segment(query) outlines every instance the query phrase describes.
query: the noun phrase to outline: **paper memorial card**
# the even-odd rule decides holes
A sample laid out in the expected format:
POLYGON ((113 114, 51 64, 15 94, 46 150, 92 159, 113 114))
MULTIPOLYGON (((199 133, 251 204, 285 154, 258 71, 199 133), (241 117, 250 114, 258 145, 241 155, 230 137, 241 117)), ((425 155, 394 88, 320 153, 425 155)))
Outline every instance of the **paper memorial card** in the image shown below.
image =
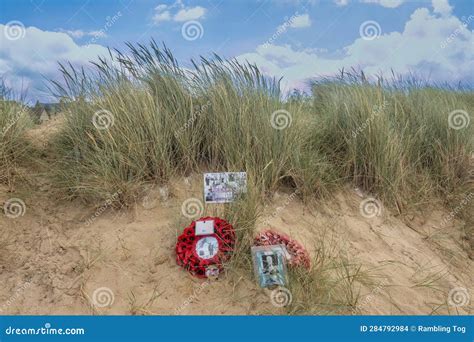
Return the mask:
POLYGON ((204 197, 206 203, 227 203, 232 202, 238 198, 242 194, 246 192, 247 182, 247 176, 246 172, 226 172, 222 173, 204 173, 204 197))
POLYGON ((214 233, 214 220, 204 220, 202 221, 196 221, 195 231, 195 235, 197 236, 204 235, 210 235, 214 233))

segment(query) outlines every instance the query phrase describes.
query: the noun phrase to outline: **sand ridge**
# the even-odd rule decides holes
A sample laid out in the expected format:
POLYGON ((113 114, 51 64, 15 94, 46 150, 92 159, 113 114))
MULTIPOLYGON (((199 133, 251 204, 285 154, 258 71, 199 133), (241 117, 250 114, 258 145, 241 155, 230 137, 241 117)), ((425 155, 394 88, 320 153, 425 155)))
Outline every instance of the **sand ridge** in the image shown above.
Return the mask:
MULTIPOLYGON (((77 200, 65 201, 54 192, 41 168, 24 172, 28 180, 14 189, 0 186, 0 204, 12 197, 23 198, 27 209, 23 216, 13 219, 0 214, 0 284, 0 309, 2 314, 209 314, 241 315, 270 313, 281 314, 281 309, 273 307, 264 291, 258 288, 252 277, 252 272, 236 281, 226 276, 211 282, 193 278, 176 264, 174 250, 177 235, 191 220, 182 215, 181 206, 184 200, 190 197, 202 198, 202 180, 200 175, 174 179, 166 188, 150 187, 145 198, 139 200, 131 209, 106 208, 97 215, 99 207, 85 204, 77 200)), ((356 285, 361 297, 356 313, 372 314, 472 314, 471 301, 459 308, 449 304, 449 292, 464 287, 469 295, 473 293, 473 263, 462 244, 460 224, 456 219, 439 228, 446 211, 435 205, 424 213, 401 216, 384 207, 379 216, 368 218, 360 214, 359 203, 367 195, 347 187, 329 201, 304 204, 289 192, 278 192, 267 205, 257 225, 258 231, 268 227, 285 232, 305 245, 312 257, 317 259, 318 251, 314 239, 332 237, 345 256, 371 270, 374 278, 371 286, 356 285)), ((27 134, 42 148, 60 123, 59 118, 35 128, 27 134)))

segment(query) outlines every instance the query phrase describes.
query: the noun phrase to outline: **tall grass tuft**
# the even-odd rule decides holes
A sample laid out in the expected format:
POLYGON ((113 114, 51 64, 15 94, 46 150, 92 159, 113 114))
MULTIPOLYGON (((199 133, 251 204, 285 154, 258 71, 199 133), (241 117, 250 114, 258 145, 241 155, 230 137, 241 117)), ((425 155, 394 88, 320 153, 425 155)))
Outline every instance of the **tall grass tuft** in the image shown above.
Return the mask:
POLYGON ((291 179, 295 186, 306 186, 320 192, 324 186, 318 175, 329 174, 323 156, 305 154, 304 130, 308 116, 299 102, 285 103, 281 100, 278 81, 264 77, 256 66, 221 59, 217 56, 211 60, 203 58, 198 62, 192 61, 193 69, 182 68, 166 47, 160 49, 153 41, 149 47, 129 45, 130 54, 115 53, 114 60, 102 59, 94 65, 94 73, 76 70, 71 66, 61 66, 65 82, 54 82, 56 90, 67 100, 66 123, 56 144, 61 160, 58 180, 61 185, 71 191, 72 195, 103 198, 120 189, 124 195, 122 200, 133 200, 139 184, 150 182, 164 182, 174 175, 190 173, 203 169, 245 171, 263 193, 276 188, 280 184, 291 179), (292 114, 292 124, 282 131, 272 127, 272 112, 284 110, 292 114), (96 118, 101 116, 111 124, 104 129, 98 128, 96 118))
POLYGON ((0 184, 5 184, 12 185, 16 169, 19 163, 25 156, 28 150, 29 146, 25 139, 24 134, 26 130, 32 123, 26 106, 21 102, 21 98, 17 99, 10 88, 8 88, 3 80, 0 83, 0 184))
POLYGON ((77 70, 71 65, 61 65, 64 82, 52 82, 60 95, 67 100, 66 123, 56 144, 60 157, 59 181, 72 195, 90 198, 106 198, 119 189, 123 194, 120 201, 133 201, 142 183, 165 182, 174 175, 206 170, 223 170, 246 171, 263 196, 283 184, 298 189, 303 198, 326 194, 336 186, 349 182, 381 197, 400 210, 414 202, 426 200, 430 195, 455 193, 467 182, 470 170, 470 156, 473 149, 473 124, 459 129, 452 128, 450 113, 457 110, 470 116, 474 108, 474 94, 467 90, 428 86, 415 79, 396 79, 389 82, 379 79, 377 83, 369 83, 364 74, 344 73, 337 77, 314 83, 312 97, 295 95, 285 99, 279 91, 279 81, 264 76, 255 65, 223 60, 218 56, 191 62, 192 68, 181 67, 170 51, 152 41, 149 46, 128 44, 128 54, 116 51, 93 65, 93 71, 77 70))
POLYGON ((474 111, 474 94, 468 91, 429 87, 419 87, 416 82, 400 80, 393 81, 389 86, 375 85, 364 81, 363 74, 360 78, 350 75, 315 83, 313 87, 313 121, 310 134, 311 147, 328 157, 335 173, 346 182, 351 182, 369 192, 380 196, 400 210, 419 201, 425 201, 433 195, 440 195, 446 199, 446 194, 459 192, 468 181, 470 170, 470 158, 474 145, 474 125, 469 124, 457 126, 451 113, 458 111, 466 124, 474 111))

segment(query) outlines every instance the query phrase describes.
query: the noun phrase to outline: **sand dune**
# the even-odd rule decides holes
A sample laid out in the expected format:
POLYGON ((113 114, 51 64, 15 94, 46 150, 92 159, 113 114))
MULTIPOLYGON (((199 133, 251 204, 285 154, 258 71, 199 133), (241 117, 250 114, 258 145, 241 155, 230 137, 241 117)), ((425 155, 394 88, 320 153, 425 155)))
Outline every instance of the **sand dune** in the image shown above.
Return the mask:
MULTIPOLYGON (((181 204, 188 197, 202 198, 201 176, 197 174, 185 179, 175 178, 166 189, 150 188, 145 198, 138 200, 132 208, 117 209, 102 205, 94 206, 75 201, 65 201, 53 190, 46 174, 49 167, 47 141, 61 123, 60 117, 27 133, 30 139, 43 153, 40 161, 22 169, 18 177, 25 179, 13 189, 0 186, 0 199, 23 198, 27 208, 24 215, 15 219, 0 216, 1 236, 0 308, 4 314, 236 314, 261 314, 282 313, 281 309, 272 306, 266 293, 255 284, 250 273, 237 279, 228 275, 212 282, 195 279, 175 264, 174 246, 177 234, 191 221, 181 215, 181 204)), ((366 195, 356 189, 348 188, 341 191, 330 201, 303 204, 288 192, 276 193, 265 209, 257 229, 270 227, 287 233, 303 243, 317 264, 321 240, 334 247, 334 252, 361 266, 367 275, 367 282, 353 284, 360 298, 353 313, 376 314, 472 314, 472 305, 453 306, 449 296, 461 287, 473 294, 473 262, 467 254, 460 227, 462 223, 454 220, 447 225, 440 224, 447 213, 439 206, 431 203, 424 212, 397 214, 383 207, 379 216, 368 218, 361 215, 358 205, 366 195)))

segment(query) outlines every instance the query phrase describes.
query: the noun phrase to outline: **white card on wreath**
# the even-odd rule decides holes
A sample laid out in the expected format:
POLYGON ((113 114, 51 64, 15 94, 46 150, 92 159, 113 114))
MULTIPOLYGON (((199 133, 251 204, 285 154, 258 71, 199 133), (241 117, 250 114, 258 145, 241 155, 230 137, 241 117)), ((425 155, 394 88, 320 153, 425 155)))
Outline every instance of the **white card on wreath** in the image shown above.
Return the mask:
POLYGON ((195 235, 199 236, 200 235, 210 235, 214 233, 214 220, 207 220, 203 221, 197 221, 196 224, 195 231, 195 235))

